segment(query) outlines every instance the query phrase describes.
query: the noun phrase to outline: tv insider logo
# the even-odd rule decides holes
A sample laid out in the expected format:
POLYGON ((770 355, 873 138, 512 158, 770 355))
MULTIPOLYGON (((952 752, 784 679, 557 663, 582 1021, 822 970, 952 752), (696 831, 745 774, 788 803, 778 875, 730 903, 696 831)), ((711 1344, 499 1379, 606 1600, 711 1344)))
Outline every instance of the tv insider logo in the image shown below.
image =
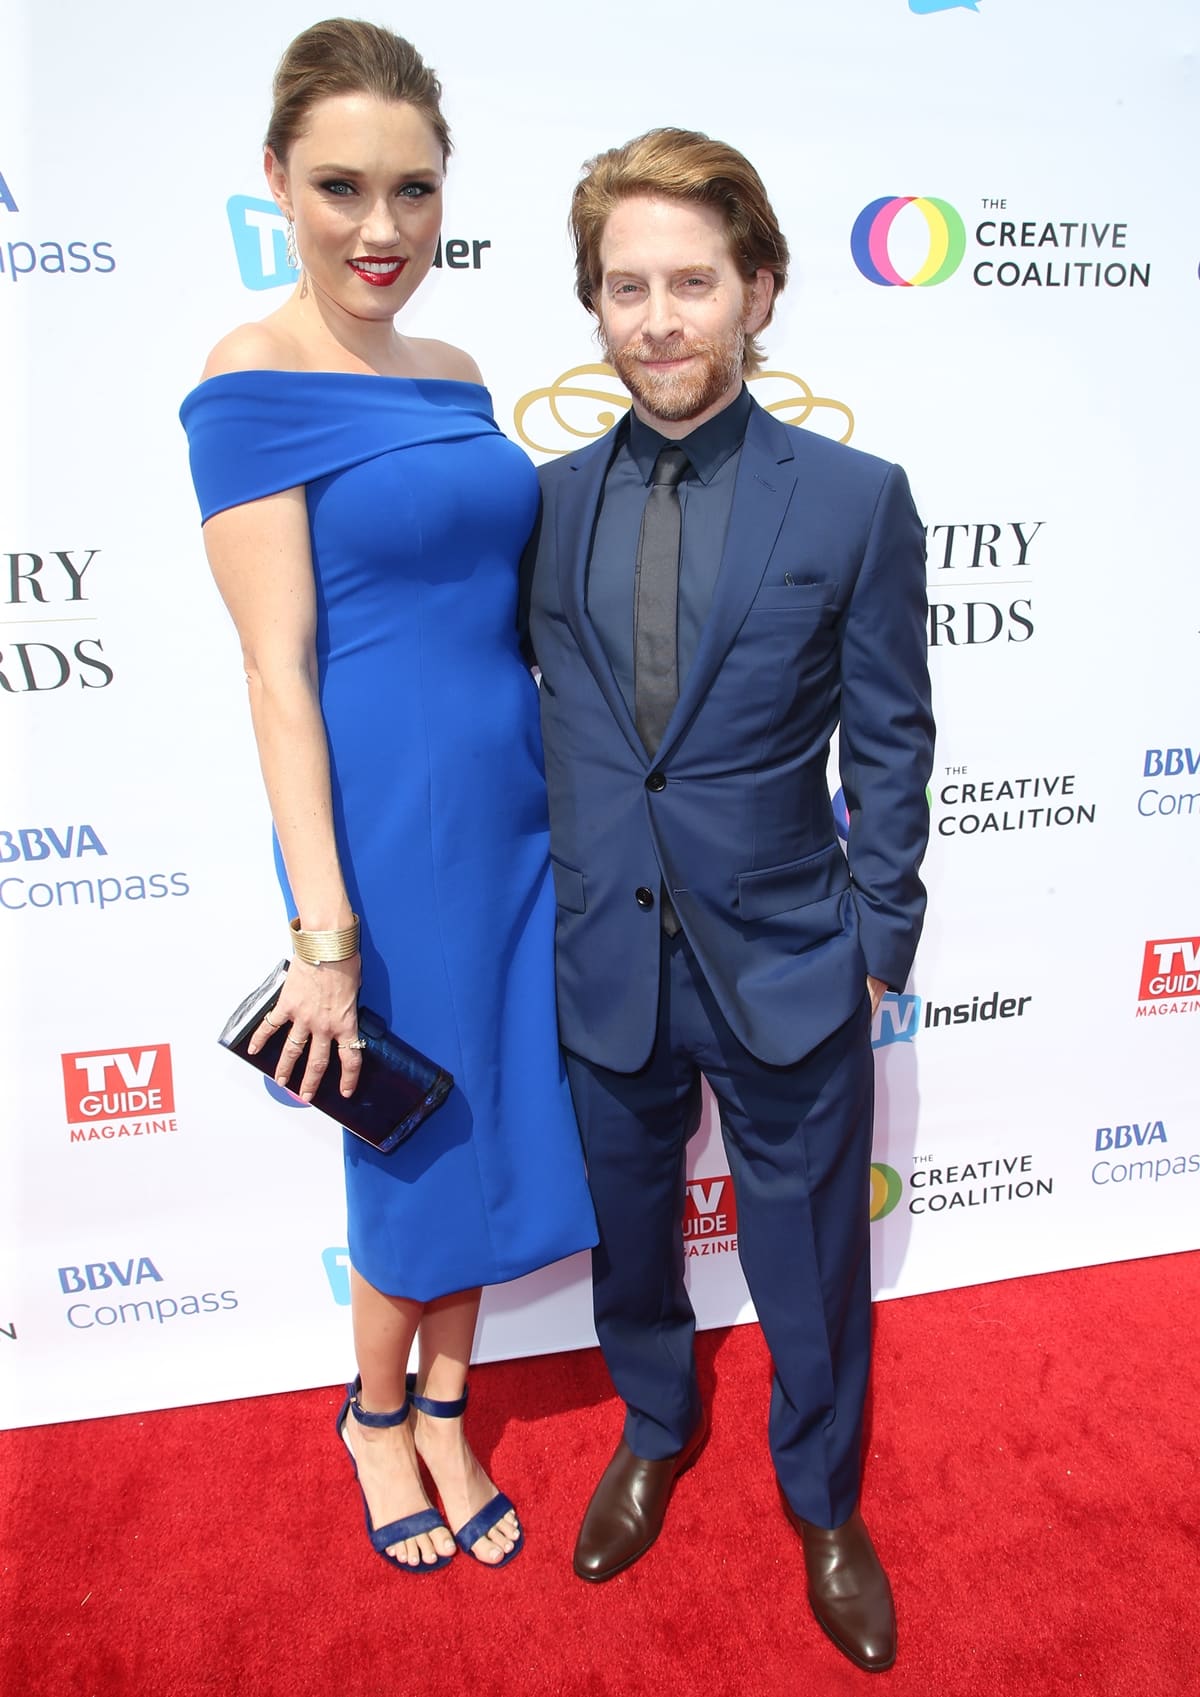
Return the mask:
POLYGON ((285 218, 274 201, 236 195, 229 198, 226 208, 241 280, 248 289, 263 290, 293 284, 299 279, 300 271, 288 263, 285 218))
MULTIPOLYGON (((259 291, 294 285, 302 273, 289 263, 287 252, 287 227, 285 217, 273 200, 234 194, 227 200, 226 209, 241 281, 246 288, 259 291)), ((439 238, 432 265, 435 270, 478 271, 483 267, 485 253, 494 246, 489 238, 439 238)))

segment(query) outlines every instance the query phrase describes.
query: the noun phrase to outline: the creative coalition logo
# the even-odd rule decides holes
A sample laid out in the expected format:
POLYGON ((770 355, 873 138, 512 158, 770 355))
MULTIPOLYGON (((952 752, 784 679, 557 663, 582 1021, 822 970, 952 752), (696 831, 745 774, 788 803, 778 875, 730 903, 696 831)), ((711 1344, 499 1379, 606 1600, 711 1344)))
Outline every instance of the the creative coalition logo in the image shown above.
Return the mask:
MULTIPOLYGON (((111 242, 88 239, 8 239, 0 241, 0 275, 13 283, 32 277, 94 274, 101 275, 113 272, 116 267, 111 242)), ((0 175, 0 212, 20 215, 20 209, 12 186, 0 175)))
POLYGON ((90 690, 104 689, 113 682, 114 670, 106 661, 102 641, 92 628, 76 637, 69 629, 70 625, 94 627, 98 622, 91 596, 95 579, 85 580, 100 550, 96 548, 46 549, 0 552, 0 599, 6 610, 0 614, 0 622, 20 634, 20 640, 4 640, 0 650, 0 694, 21 695, 52 693, 66 686, 90 690), (42 627, 53 627, 43 638, 42 627))
POLYGON ((894 1167, 880 1162, 872 1163, 870 1174, 870 1221, 875 1222, 886 1217, 897 1207, 903 1193, 903 1181, 894 1167))
POLYGON ((1032 1153, 979 1159, 963 1163, 939 1165, 933 1155, 915 1156, 910 1174, 908 1210, 913 1215, 952 1213, 958 1210, 1000 1205, 1043 1198, 1053 1194, 1053 1177, 1036 1174, 1032 1153))
MULTIPOLYGON (((286 220, 274 201, 234 194, 227 202, 226 208, 241 280, 246 287, 256 291, 291 285, 299 279, 300 270, 289 265, 287 254, 286 220)), ((456 271, 481 270, 485 252, 493 247, 490 238, 439 238, 433 261, 433 268, 456 271)))
POLYGON ((966 765, 945 767, 945 780, 936 791, 941 810, 937 819, 937 833, 944 837, 972 837, 1094 824, 1096 803, 1082 801, 1077 794, 1077 776, 1072 773, 969 778, 966 765))
POLYGON ((929 287, 942 283, 959 268, 966 248, 966 232, 958 211, 946 201, 930 197, 884 197, 869 204, 857 217, 851 236, 851 249, 855 264, 868 281, 886 287, 929 287), (890 240, 898 215, 911 206, 924 222, 927 237, 920 260, 906 277, 893 262, 890 240))
POLYGON ((101 912, 118 905, 187 896, 191 889, 185 872, 100 870, 96 862, 107 859, 109 852, 93 825, 85 823, 0 828, 0 910, 34 912, 95 906, 101 912), (63 862, 74 863, 66 876, 63 862))
POLYGON ((1035 542, 1040 559, 1044 521, 1017 520, 940 523, 927 527, 928 639, 931 648, 978 648, 995 642, 1023 644, 1034 635, 1033 601, 1031 591, 1035 542))
POLYGON ((738 1224, 736 1199, 732 1178, 727 1174, 709 1178, 695 1178, 687 1182, 683 1222, 684 1253, 688 1257, 736 1253, 738 1224))
MULTIPOLYGON (((1053 1194, 1053 1178, 1036 1174, 1033 1154, 990 1157, 969 1162, 941 1166, 932 1155, 915 1156, 907 1183, 907 1211, 913 1215, 952 1213, 960 1209, 986 1207, 1040 1198, 1053 1194)), ((884 1163, 871 1164, 870 1218, 873 1223, 890 1215, 904 1198, 906 1185, 897 1169, 884 1163)))
POLYGON ((1144 818, 1171 818, 1177 820, 1200 820, 1200 789, 1187 788, 1187 783, 1200 775, 1200 749, 1182 745, 1149 748, 1144 752, 1141 777, 1155 781, 1141 790, 1137 800, 1137 813, 1144 818))
POLYGON ((874 284, 891 287, 928 287, 948 280, 969 257, 971 279, 977 287, 1069 289, 1142 289, 1150 287, 1151 263, 1128 255, 1129 223, 1117 219, 996 217, 1009 211, 1008 197, 989 195, 980 198, 981 217, 969 235, 962 215, 949 201, 931 196, 884 196, 868 204, 856 217, 851 234, 851 255, 860 274, 874 284))
POLYGON ((1153 1149, 1151 1155, 1143 1156, 1138 1152, 1154 1145, 1167 1146, 1168 1138, 1164 1122, 1160 1119, 1099 1127, 1095 1131, 1094 1151, 1103 1157, 1094 1162, 1091 1171, 1092 1183, 1098 1186, 1122 1186, 1143 1183, 1156 1183, 1182 1176, 1193 1176, 1200 1173, 1200 1152, 1168 1154, 1161 1147, 1153 1149))
POLYGON ((74 1298, 65 1311, 66 1323, 74 1330, 108 1329, 128 1325, 165 1325, 181 1317, 206 1316, 238 1308, 238 1300, 234 1290, 197 1294, 163 1295, 157 1288, 167 1281, 149 1254, 59 1267, 57 1271, 60 1292, 74 1298), (103 1302, 93 1303, 92 1295, 103 1294, 103 1302), (123 1291, 138 1292, 125 1299, 123 1291))
POLYGON ((61 1056, 67 1121, 71 1143, 94 1143, 155 1136, 177 1131, 170 1047, 164 1044, 152 1047, 70 1053, 61 1056))
MULTIPOLYGON (((1101 223, 1085 219, 1066 220, 986 218, 977 225, 974 234, 976 250, 983 249, 983 257, 977 257, 971 275, 977 286, 1011 288, 1149 288, 1152 265, 1123 257, 1128 245, 1128 223, 1114 219, 1101 223)), ((980 205, 985 212, 1008 211, 1006 197, 984 197, 980 205)))
POLYGON ((916 994, 886 992, 882 998, 876 1015, 871 1047, 878 1049, 901 1043, 914 1043, 921 1031, 1022 1018, 1033 999, 1031 995, 1004 996, 999 989, 953 1004, 937 1004, 916 994))
POLYGON ((1145 945, 1137 1011, 1137 1017, 1168 1015, 1179 1013, 1200 1013, 1200 936, 1147 941, 1145 945))

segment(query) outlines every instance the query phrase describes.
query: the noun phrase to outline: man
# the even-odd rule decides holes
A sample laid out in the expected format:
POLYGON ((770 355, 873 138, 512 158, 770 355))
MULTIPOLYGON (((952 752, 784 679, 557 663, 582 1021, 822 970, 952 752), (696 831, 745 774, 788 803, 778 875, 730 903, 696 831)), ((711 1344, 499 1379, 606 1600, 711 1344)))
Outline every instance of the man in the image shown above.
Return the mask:
POLYGON ((886 986, 904 986, 920 932, 932 734, 926 661, 923 534, 900 469, 774 420, 752 400, 742 380, 762 359, 756 341, 786 280, 788 251, 757 173, 735 150, 697 134, 664 128, 592 160, 572 200, 578 298, 596 315, 608 358, 632 394, 633 411, 599 442, 542 469, 543 515, 525 562, 529 632, 540 669, 555 882, 560 1027, 601 1233, 593 1264, 596 1331, 627 1412, 623 1437, 588 1506, 574 1556, 580 1578, 603 1581, 639 1558, 659 1534, 674 1479, 696 1459, 706 1432, 693 1361, 694 1316, 682 1280, 685 1147, 698 1122, 702 1073, 715 1093, 737 1198, 741 1262, 775 1366, 768 1435, 786 1512, 803 1545, 811 1604, 822 1627, 860 1668, 885 1669, 895 1657, 891 1591, 858 1511, 862 1417, 870 1350, 868 1207, 873 1087, 870 1018, 886 986), (848 865, 837 840, 825 773, 830 739, 840 720, 840 771, 850 814, 848 865))

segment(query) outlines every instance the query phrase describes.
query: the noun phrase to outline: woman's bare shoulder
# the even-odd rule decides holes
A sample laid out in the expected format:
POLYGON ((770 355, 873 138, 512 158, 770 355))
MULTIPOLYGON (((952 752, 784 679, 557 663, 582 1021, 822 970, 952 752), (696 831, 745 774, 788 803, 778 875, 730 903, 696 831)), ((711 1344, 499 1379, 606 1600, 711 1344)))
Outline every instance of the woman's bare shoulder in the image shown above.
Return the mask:
POLYGON ((413 375, 437 379, 459 381, 483 385, 483 377, 474 359, 462 349, 438 340, 420 338, 409 338, 408 343, 416 370, 413 375))
POLYGON ((242 324, 222 338, 209 353, 201 379, 249 370, 293 369, 294 359, 290 339, 268 320, 242 324))

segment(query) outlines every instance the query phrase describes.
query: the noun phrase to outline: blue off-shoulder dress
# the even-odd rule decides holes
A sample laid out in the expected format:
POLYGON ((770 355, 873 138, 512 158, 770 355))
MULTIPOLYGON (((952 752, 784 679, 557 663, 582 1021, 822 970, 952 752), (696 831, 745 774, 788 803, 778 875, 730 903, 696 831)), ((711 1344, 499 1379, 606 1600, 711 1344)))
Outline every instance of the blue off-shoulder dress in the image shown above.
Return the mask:
MULTIPOLYGON (((302 484, 306 492, 316 593, 320 697, 329 745, 336 838, 348 893, 362 924, 363 1001, 400 1034, 453 1073, 457 1087, 413 1139, 386 1156, 344 1133, 350 1258, 363 1277, 381 1291, 419 1300, 518 1277, 597 1241, 580 1145, 557 1043, 553 975, 554 902, 536 688, 519 653, 516 634, 517 565, 538 505, 536 474, 525 456, 498 431, 486 389, 473 384, 338 373, 251 371, 210 378, 187 396, 181 410, 202 517, 302 484)), ((296 910, 275 849, 289 915, 296 910)))

